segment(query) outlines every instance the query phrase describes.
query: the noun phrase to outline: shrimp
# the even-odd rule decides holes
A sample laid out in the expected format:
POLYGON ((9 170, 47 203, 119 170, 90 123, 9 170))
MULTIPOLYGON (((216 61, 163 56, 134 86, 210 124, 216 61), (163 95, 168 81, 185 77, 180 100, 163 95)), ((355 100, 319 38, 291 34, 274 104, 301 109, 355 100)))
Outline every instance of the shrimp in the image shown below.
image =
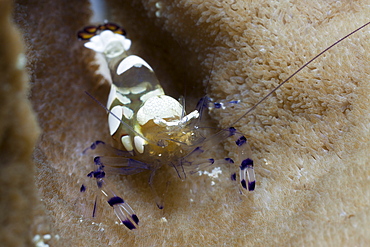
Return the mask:
MULTIPOLYGON (((108 113, 108 119, 109 131, 112 137, 119 142, 120 148, 116 148, 97 140, 88 148, 83 151, 84 155, 92 150, 104 153, 104 155, 94 157, 94 162, 97 168, 88 174, 88 177, 95 178, 98 187, 107 199, 108 204, 112 207, 119 220, 130 230, 136 229, 139 223, 139 218, 130 206, 113 190, 106 177, 106 172, 127 175, 150 171, 149 183, 155 195, 158 208, 164 207, 152 184, 154 173, 165 164, 174 167, 179 177, 183 180, 188 175, 209 166, 219 164, 235 164, 239 166, 239 183, 242 188, 249 191, 254 191, 256 184, 253 161, 251 157, 251 150, 245 136, 237 131, 233 126, 257 107, 294 76, 327 51, 345 39, 367 26, 369 22, 345 36, 327 48, 310 60, 271 91, 247 111, 234 121, 230 127, 222 130, 205 138, 199 125, 201 117, 205 109, 214 110, 221 108, 227 108, 234 104, 238 104, 238 100, 232 101, 213 102, 207 95, 200 100, 195 110, 188 114, 185 113, 185 107, 183 103, 165 94, 152 69, 146 61, 135 55, 127 55, 132 42, 125 37, 126 32, 115 24, 107 23, 103 25, 86 27, 78 33, 78 37, 83 40, 91 40, 84 46, 104 55, 110 71, 112 83, 106 107, 98 102, 108 113), (218 160, 211 158, 202 158, 200 154, 205 154, 218 142, 229 138, 234 138, 235 147, 237 151, 235 157, 218 160)), ((236 181, 236 173, 232 173, 231 178, 236 181)), ((81 187, 81 191, 85 191, 85 187, 81 187)))

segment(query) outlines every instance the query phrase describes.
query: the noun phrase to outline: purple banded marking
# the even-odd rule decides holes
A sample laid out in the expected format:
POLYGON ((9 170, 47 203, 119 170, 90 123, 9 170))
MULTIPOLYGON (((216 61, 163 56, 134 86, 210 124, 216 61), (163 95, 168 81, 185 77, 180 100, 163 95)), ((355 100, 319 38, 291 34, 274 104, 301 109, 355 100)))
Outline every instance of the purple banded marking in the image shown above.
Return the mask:
POLYGON ((236 129, 234 127, 230 127, 228 130, 230 134, 230 136, 232 136, 236 133, 236 129))
POLYGON ((253 191, 255 188, 255 180, 253 168, 253 160, 248 158, 244 160, 243 160, 240 166, 240 170, 241 174, 240 175, 242 179, 241 182, 241 184, 244 189, 248 189, 249 191, 253 191), (247 175, 248 181, 248 186, 247 188, 246 176, 247 175), (245 172, 246 171, 247 174, 246 175, 245 172))
POLYGON ((253 167, 253 160, 248 158, 244 160, 243 160, 241 164, 240 169, 243 170, 247 168, 253 167))
POLYGON ((117 204, 124 203, 124 200, 121 198, 117 196, 111 198, 107 201, 108 203, 111 207, 112 207, 117 204))
POLYGON ((240 136, 242 137, 239 137, 237 141, 235 141, 236 145, 239 147, 240 147, 246 143, 247 141, 247 140, 244 136, 240 136))
POLYGON ((131 217, 136 224, 140 223, 139 222, 139 219, 138 218, 134 213, 131 217))
POLYGON ((94 218, 96 215, 97 201, 97 197, 95 197, 95 200, 93 210, 92 217, 94 218))
POLYGON ((194 149, 192 149, 194 150, 187 155, 187 156, 194 155, 196 153, 198 153, 199 154, 204 152, 203 148, 202 150, 201 147, 197 146, 199 147, 197 147, 194 149))
POLYGON ((231 174, 231 179, 232 181, 236 181, 236 173, 232 173, 234 174, 231 174))
POLYGON ((216 103, 218 102, 214 103, 214 107, 217 109, 221 108, 222 106, 222 104, 220 103, 216 103))
POLYGON ((125 220, 121 222, 130 230, 136 229, 135 225, 130 221, 129 220, 125 220))
POLYGON ((84 149, 86 150, 83 150, 82 154, 86 154, 87 151, 96 149, 98 145, 105 144, 103 141, 99 141, 99 140, 94 142, 89 146, 91 147, 84 149))
POLYGON ((80 188, 80 192, 85 192, 86 191, 86 187, 82 184, 80 188))
POLYGON ((226 161, 231 164, 234 164, 234 161, 230 158, 225 158, 225 162, 226 161))
POLYGON ((251 181, 253 182, 249 182, 248 185, 248 189, 249 191, 253 191, 255 188, 255 181, 251 181))
POLYGON ((196 107, 197 109, 204 108, 208 107, 208 102, 210 101, 209 97, 202 97, 198 102, 196 107))
POLYGON ((93 177, 98 179, 106 177, 105 176, 105 172, 101 170, 95 170, 97 171, 93 171, 87 174, 87 178, 88 177, 92 178, 93 177))
POLYGON ((242 187, 245 189, 247 189, 247 187, 245 179, 244 178, 241 182, 242 187))
POLYGON ((98 141, 100 140, 96 141, 95 142, 91 144, 90 148, 93 150, 98 146, 96 145, 105 144, 103 141, 98 141))
POLYGON ((94 161, 95 165, 102 166, 103 165, 100 160, 102 159, 98 156, 94 158, 94 161))
POLYGON ((105 177, 105 172, 103 171, 98 171, 100 170, 96 171, 93 171, 93 174, 94 178, 100 179, 105 177))
POLYGON ((192 154, 194 152, 198 152, 203 153, 204 151, 204 150, 200 148, 202 147, 197 147, 193 150, 192 154))

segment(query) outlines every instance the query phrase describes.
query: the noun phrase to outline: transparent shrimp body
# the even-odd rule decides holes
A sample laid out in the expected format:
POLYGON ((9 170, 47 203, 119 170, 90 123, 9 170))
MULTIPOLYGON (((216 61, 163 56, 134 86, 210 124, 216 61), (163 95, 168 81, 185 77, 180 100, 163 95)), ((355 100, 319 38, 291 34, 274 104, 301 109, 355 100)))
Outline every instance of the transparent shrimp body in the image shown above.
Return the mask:
MULTIPOLYGON (((91 38, 86 47, 104 55, 108 65, 113 83, 108 98, 107 105, 109 130, 112 137, 120 142, 123 149, 116 149, 100 141, 96 141, 85 151, 99 149, 104 151, 105 155, 95 157, 94 161, 98 168, 88 176, 96 178, 98 186, 107 198, 108 203, 112 206, 119 219, 130 229, 135 229, 139 221, 136 215, 123 199, 117 196, 104 180, 106 171, 127 175, 138 173, 147 170, 152 171, 150 181, 154 175, 155 171, 160 168, 163 164, 167 164, 175 168, 180 178, 185 178, 187 171, 193 171, 212 164, 231 163, 236 163, 240 165, 240 182, 244 189, 254 190, 255 182, 253 167, 253 162, 250 158, 250 151, 245 137, 237 132, 233 127, 223 130, 207 138, 200 134, 195 121, 199 116, 204 108, 217 108, 221 104, 210 103, 206 97, 201 100, 198 108, 186 116, 183 104, 175 99, 165 94, 156 77, 153 70, 148 63, 138 56, 126 54, 131 44, 130 40, 112 30, 104 30, 91 38), (215 144, 231 136, 235 138, 237 150, 234 160, 229 158, 218 160, 210 158, 200 158, 199 155, 212 148, 215 144)), ((162 204, 151 183, 150 184, 155 194, 158 207, 162 209, 162 204)), ((232 178, 237 177, 233 173, 232 178)))
MULTIPOLYGON (((188 152, 181 149, 188 147, 194 134, 191 130, 183 131, 189 125, 192 119, 198 118, 199 114, 197 109, 188 115, 184 115, 185 113, 183 106, 175 99, 165 94, 149 64, 139 57, 135 55, 127 55, 127 51, 131 42, 123 36, 115 34, 107 30, 98 35, 93 37, 90 42, 85 44, 86 47, 91 48, 98 52, 102 51, 106 58, 113 82, 108 98, 107 107, 109 111, 108 116, 109 131, 113 138, 120 141, 125 150, 128 152, 128 156, 133 159, 145 162, 159 156, 163 164, 163 159, 170 160, 174 157, 179 157, 179 153, 188 152), (97 49, 102 42, 105 46, 105 49, 97 49)), ((152 170, 156 168, 157 164, 148 164, 152 170)))

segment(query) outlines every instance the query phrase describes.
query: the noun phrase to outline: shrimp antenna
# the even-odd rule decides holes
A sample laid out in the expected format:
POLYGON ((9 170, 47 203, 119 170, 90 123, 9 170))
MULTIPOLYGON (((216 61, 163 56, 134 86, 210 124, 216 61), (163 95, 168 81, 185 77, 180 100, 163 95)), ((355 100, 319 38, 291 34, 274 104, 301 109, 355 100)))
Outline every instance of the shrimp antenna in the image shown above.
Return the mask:
POLYGON ((271 91, 253 106, 245 113, 230 125, 231 126, 235 125, 235 124, 247 115, 252 111, 275 92, 283 85, 303 69, 313 62, 315 60, 321 56, 326 52, 341 42, 370 24, 370 22, 367 22, 367 23, 356 29, 343 37, 325 49, 317 55, 307 62, 292 74, 275 88, 271 91))
POLYGON ((215 55, 213 55, 211 67, 211 69, 209 72, 208 76, 208 80, 207 80, 205 88, 206 92, 206 96, 201 98, 197 105, 197 109, 200 115, 195 125, 198 127, 199 127, 199 124, 202 119, 203 113, 204 108, 208 107, 208 103, 210 100, 209 96, 208 95, 208 88, 209 82, 210 82, 212 78, 212 74, 214 66, 215 60, 215 55))

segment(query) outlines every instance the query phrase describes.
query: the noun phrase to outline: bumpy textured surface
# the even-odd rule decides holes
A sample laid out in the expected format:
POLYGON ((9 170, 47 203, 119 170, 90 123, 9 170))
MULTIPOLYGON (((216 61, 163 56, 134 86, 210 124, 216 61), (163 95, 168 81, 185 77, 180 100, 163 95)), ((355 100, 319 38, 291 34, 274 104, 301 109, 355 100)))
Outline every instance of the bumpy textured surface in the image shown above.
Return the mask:
POLYGON ((21 36, 11 19, 11 2, 0 1, 0 22, 2 27, 0 34, 0 150, 0 166, 1 170, 0 175, 0 222, 1 226, 0 235, 0 242, 2 246, 31 246, 31 237, 30 226, 35 219, 34 217, 38 203, 36 197, 36 192, 34 184, 34 178, 35 170, 31 158, 34 146, 39 133, 35 117, 31 109, 30 103, 28 99, 28 90, 29 90, 27 74, 25 70, 25 58, 21 36))
MULTIPOLYGON (((369 27, 360 32, 330 51, 298 75, 248 116, 235 124, 236 128, 250 137, 258 182, 255 192, 241 195, 229 179, 230 170, 225 167, 213 186, 209 176, 193 176, 183 182, 177 179, 173 170, 164 171, 156 178, 158 186, 166 191, 164 211, 157 209, 147 183, 148 174, 139 174, 125 178, 113 176, 111 181, 136 211, 141 220, 140 229, 130 232, 122 226, 115 224, 116 218, 104 201, 100 202, 98 219, 80 218, 81 214, 89 215, 94 198, 94 183, 86 183, 86 174, 93 169, 91 157, 81 156, 81 151, 96 139, 110 140, 105 112, 84 94, 85 89, 104 102, 108 94, 108 85, 103 83, 102 77, 94 74, 96 66, 90 64, 95 55, 76 40, 76 31, 89 23, 88 2, 80 1, 69 4, 62 1, 53 1, 41 5, 34 1, 16 1, 14 17, 22 32, 27 45, 28 68, 30 72, 31 96, 43 133, 34 155, 37 166, 36 184, 44 206, 36 212, 33 233, 52 233, 52 246, 179 246, 288 246, 317 245, 340 246, 353 245, 364 246, 370 244, 369 150, 370 146, 369 93, 369 27), (82 182, 90 186, 84 198, 77 192, 82 182)), ((234 109, 211 114, 223 128, 230 125, 252 105, 305 62, 330 44, 369 20, 370 10, 368 1, 182 1, 160 1, 160 17, 156 17, 156 1, 129 2, 111 1, 111 20, 124 26, 133 42, 133 52, 143 57, 155 70, 167 91, 184 91, 183 84, 188 84, 187 91, 200 84, 212 69, 212 75, 207 85, 209 94, 218 99, 241 99, 243 103, 234 109)), ((220 157, 215 154, 226 149, 232 157, 233 146, 226 144, 209 156, 220 157)), ((3 103, 1 107, 13 113, 15 109, 3 103)), ((29 182, 26 189, 33 189, 29 182)))

